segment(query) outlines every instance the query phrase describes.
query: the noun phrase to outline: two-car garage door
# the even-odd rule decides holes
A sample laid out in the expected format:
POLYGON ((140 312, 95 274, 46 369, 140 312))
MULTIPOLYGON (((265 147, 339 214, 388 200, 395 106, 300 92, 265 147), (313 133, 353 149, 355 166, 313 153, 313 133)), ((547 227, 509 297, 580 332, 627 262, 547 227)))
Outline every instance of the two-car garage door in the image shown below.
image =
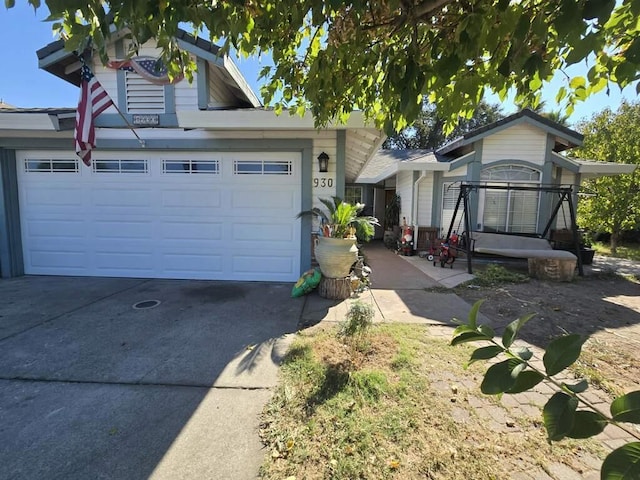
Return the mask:
POLYGON ((220 153, 191 152, 164 154, 160 152, 95 152, 92 167, 86 167, 71 153, 36 151, 22 151, 17 156, 25 274, 239 280, 292 281, 300 274, 300 220, 295 218, 301 206, 300 155, 292 152, 269 153, 230 152, 220 153))

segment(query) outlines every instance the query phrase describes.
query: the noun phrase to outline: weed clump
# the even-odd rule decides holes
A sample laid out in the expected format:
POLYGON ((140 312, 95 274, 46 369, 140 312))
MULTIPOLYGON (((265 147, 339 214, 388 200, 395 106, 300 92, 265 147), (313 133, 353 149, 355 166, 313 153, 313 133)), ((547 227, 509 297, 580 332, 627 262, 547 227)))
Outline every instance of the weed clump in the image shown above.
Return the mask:
POLYGON ((345 321, 340 326, 339 335, 346 338, 361 337, 365 335, 373 323, 373 319, 375 314, 373 307, 360 301, 355 301, 348 310, 345 321))
POLYGON ((495 264, 490 264, 482 271, 475 272, 475 278, 464 285, 468 286, 493 287, 505 284, 520 283, 525 283, 529 281, 529 277, 526 275, 508 270, 503 266, 495 264))

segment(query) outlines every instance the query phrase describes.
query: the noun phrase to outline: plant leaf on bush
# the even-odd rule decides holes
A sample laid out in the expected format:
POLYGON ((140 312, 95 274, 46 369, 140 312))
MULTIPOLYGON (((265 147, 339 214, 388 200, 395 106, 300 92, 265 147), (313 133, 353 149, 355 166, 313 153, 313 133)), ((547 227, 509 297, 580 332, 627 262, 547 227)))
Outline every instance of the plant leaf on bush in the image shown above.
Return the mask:
MULTIPOLYGON (((512 322, 505 329, 499 344, 492 329, 485 325, 478 325, 477 320, 482 300, 475 303, 471 309, 466 324, 454 319, 458 325, 452 335, 451 346, 472 342, 486 343, 473 351, 466 366, 481 360, 489 360, 504 354, 507 359, 489 366, 481 383, 481 391, 486 394, 515 394, 527 391, 544 381, 557 390, 543 407, 542 416, 549 441, 559 441, 566 437, 577 439, 590 438, 602 432, 609 423, 617 425, 631 437, 640 440, 640 432, 627 427, 624 423, 640 424, 640 391, 631 392, 614 399, 610 407, 610 417, 580 395, 588 389, 588 382, 584 379, 570 385, 552 378, 574 363, 579 357, 586 338, 575 334, 569 334, 553 339, 548 345, 543 356, 544 371, 529 362, 534 355, 528 347, 514 345, 520 330, 534 315, 525 315, 512 322), (588 409, 576 410, 581 403, 588 409)), ((601 471, 601 480, 640 480, 640 442, 633 441, 611 452, 604 460, 601 471)))

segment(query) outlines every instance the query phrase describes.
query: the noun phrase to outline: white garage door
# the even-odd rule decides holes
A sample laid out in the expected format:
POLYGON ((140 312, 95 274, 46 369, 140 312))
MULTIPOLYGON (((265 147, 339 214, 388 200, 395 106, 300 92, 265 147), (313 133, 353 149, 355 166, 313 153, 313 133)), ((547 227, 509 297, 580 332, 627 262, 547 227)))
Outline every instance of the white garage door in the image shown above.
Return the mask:
POLYGON ((95 152, 92 168, 84 166, 72 153, 25 151, 17 155, 25 272, 32 274, 158 278, 288 281, 296 280, 300 272, 300 220, 295 218, 300 209, 300 155, 295 153, 173 153, 164 155, 160 152, 95 152))

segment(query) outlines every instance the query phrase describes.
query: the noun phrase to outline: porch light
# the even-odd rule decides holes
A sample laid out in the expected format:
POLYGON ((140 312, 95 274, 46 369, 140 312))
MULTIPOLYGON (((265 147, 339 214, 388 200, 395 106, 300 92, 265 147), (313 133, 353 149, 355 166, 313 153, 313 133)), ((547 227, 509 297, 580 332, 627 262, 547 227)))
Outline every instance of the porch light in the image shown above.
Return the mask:
POLYGON ((317 157, 319 164, 319 172, 325 173, 329 171, 328 170, 329 156, 324 151, 317 157))

